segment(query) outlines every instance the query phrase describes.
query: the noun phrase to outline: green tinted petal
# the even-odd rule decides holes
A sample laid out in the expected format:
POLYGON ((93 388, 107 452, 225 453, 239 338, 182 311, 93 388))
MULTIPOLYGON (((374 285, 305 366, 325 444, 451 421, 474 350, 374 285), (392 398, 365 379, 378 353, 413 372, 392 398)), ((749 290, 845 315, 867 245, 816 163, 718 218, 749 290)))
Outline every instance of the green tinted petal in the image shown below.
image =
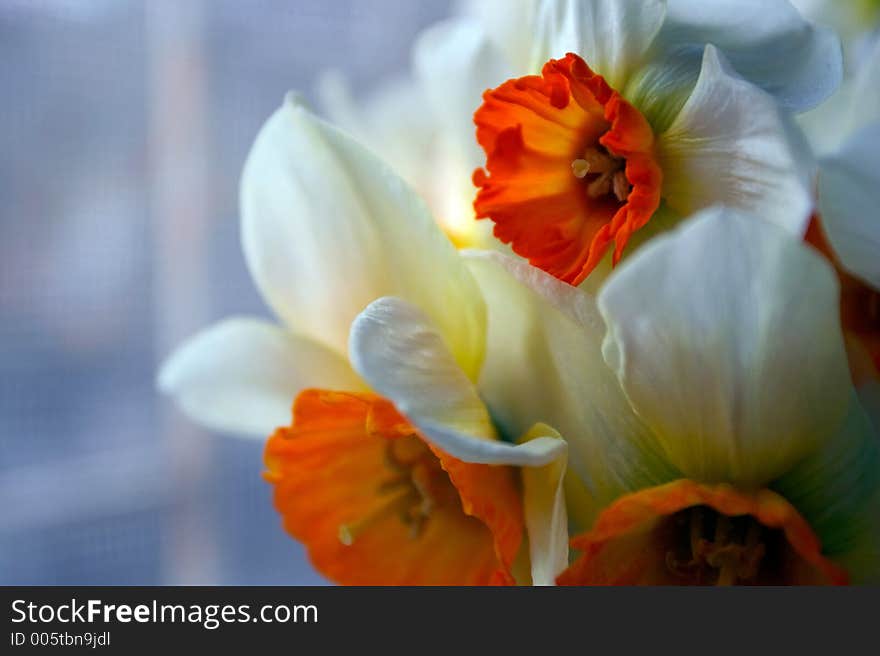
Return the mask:
POLYGON ((811 525, 822 542, 824 553, 847 568, 853 582, 880 582, 880 436, 854 395, 847 418, 837 435, 821 450, 808 457, 771 486, 794 505, 811 525))

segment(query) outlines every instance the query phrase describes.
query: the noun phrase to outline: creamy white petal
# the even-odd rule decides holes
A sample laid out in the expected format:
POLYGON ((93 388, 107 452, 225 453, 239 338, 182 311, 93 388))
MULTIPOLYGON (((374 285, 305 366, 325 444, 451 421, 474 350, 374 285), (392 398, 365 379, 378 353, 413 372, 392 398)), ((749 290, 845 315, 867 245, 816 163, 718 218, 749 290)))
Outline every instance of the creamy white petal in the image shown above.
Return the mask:
POLYGON ((820 172, 818 185, 820 214, 829 240, 843 267, 880 291, 880 121, 856 133, 835 155, 820 160, 820 172))
POLYGON ((515 74, 475 20, 456 18, 437 23, 421 33, 413 48, 414 69, 427 103, 422 111, 433 115, 437 123, 442 126, 445 138, 452 141, 470 174, 473 169, 484 162, 484 157, 476 141, 473 115, 482 102, 482 92, 499 85, 515 74))
POLYGON ((593 70, 601 74, 612 87, 622 89, 633 72, 643 63, 645 56, 662 26, 666 12, 666 2, 659 0, 543 0, 538 7, 534 24, 535 36, 533 47, 531 72, 538 72, 547 59, 563 57, 567 52, 573 52, 583 57, 593 70))
POLYGON ((422 194, 432 179, 431 167, 425 165, 437 136, 438 127, 432 115, 425 110, 428 104, 419 84, 408 76, 390 79, 382 82, 362 98, 355 98, 346 79, 339 71, 328 71, 320 76, 317 90, 323 110, 333 124, 346 131, 376 153, 412 186, 422 194))
POLYGON ((391 294, 417 302, 433 320, 464 370, 475 377, 482 359, 485 309, 477 287, 452 245, 435 224, 423 202, 394 172, 350 137, 321 121, 289 98, 260 131, 246 164, 241 188, 242 238, 246 259, 255 282, 272 308, 294 330, 344 352, 352 319, 374 298, 391 294))
POLYGON ((495 253, 465 253, 489 305, 489 324, 487 358, 478 387, 501 431, 513 439, 529 430, 538 421, 556 428, 569 444, 569 465, 591 498, 586 501, 585 517, 623 493, 675 479, 679 475, 658 455, 655 440, 641 420, 633 413, 612 371, 604 363, 600 349, 605 328, 592 297, 560 281, 521 260, 495 253))
POLYGON ((482 102, 483 92, 502 83, 514 74, 501 53, 488 38, 480 24, 473 19, 457 18, 437 23, 420 34, 413 51, 414 69, 424 101, 418 113, 429 118, 437 131, 433 141, 419 153, 422 176, 418 189, 428 201, 441 225, 458 243, 485 244, 501 243, 491 237, 491 222, 478 222, 474 220, 473 200, 475 192, 472 177, 474 169, 485 164, 485 157, 476 140, 473 115, 482 102))
POLYGON ((816 252, 777 228, 731 210, 713 209, 694 217, 672 235, 656 238, 610 277, 599 297, 599 306, 609 326, 603 351, 635 410, 652 429, 671 462, 688 477, 703 481, 724 481, 746 487, 766 485, 828 439, 842 419, 852 389, 838 316, 838 286, 833 270, 816 252))
MULTIPOLYGON (((521 472, 523 484, 524 515, 529 544, 532 585, 555 585, 556 577, 568 566, 569 538, 564 484, 567 460, 564 452, 558 459, 542 467, 523 468, 521 472)), ((553 437, 562 441, 562 437, 550 427, 542 424, 537 424, 520 439, 521 443, 546 437, 553 437)))
POLYGON ((517 0, 513 3, 508 0, 462 0, 457 3, 456 14, 466 16, 477 20, 492 43, 503 53, 510 68, 519 76, 530 72, 532 39, 535 14, 539 0, 517 0))
POLYGON ((292 401, 302 389, 310 387, 357 391, 366 389, 343 356, 306 337, 294 335, 271 323, 254 318, 231 318, 218 323, 184 342, 162 365, 158 378, 159 388, 165 393, 171 395, 190 418, 213 429, 245 434, 264 439, 278 426, 290 424, 292 401))
POLYGON ((812 192, 815 164, 803 137, 769 95, 745 81, 734 73, 714 46, 705 49, 699 80, 691 96, 668 130, 658 137, 658 153, 664 177, 663 195, 671 208, 685 215, 716 204, 722 204, 751 213, 778 225, 799 236, 804 233, 812 212, 812 192))
POLYGON ((814 107, 830 96, 840 84, 843 74, 843 62, 839 39, 831 29, 811 24, 786 0, 669 0, 667 17, 657 41, 659 46, 668 50, 680 50, 689 46, 699 53, 705 44, 712 44, 721 49, 740 75, 764 89, 790 110, 801 111, 814 107))
POLYGON ((429 317, 418 308, 401 299, 386 297, 373 302, 356 319, 351 329, 350 358, 353 366, 377 393, 390 400, 422 433, 431 442, 453 456, 467 462, 532 466, 544 465, 556 459, 565 446, 552 438, 536 439, 520 446, 499 441, 490 416, 475 387, 458 365, 429 317))

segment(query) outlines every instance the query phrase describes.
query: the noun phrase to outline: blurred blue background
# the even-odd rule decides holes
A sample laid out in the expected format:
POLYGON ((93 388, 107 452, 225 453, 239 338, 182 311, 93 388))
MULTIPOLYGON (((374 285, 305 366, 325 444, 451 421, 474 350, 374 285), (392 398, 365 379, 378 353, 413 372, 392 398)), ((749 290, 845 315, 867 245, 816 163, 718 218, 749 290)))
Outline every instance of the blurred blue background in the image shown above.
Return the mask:
POLYGON ((357 93, 409 66, 409 48, 417 31, 448 13, 446 0, 185 0, 0 0, 0 85, 4 89, 0 125, 0 259, 0 584, 320 584, 300 546, 284 534, 262 479, 262 442, 206 433, 187 421, 153 386, 157 365, 181 339, 231 312, 268 315, 248 278, 238 240, 237 191, 241 166, 257 130, 291 88, 313 98, 318 75, 328 67, 344 71, 357 93))

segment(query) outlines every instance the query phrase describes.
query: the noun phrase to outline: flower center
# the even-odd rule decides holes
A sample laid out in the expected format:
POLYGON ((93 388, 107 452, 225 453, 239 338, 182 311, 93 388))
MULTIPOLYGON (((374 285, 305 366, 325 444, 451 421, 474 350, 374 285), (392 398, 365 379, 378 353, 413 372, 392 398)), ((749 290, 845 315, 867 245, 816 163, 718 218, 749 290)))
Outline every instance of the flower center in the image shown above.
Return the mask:
POLYGON ((625 168, 625 160, 610 153, 601 145, 590 147, 585 150, 581 157, 572 161, 571 166, 572 172, 576 178, 584 180, 587 184, 586 192, 590 198, 596 199, 613 193, 614 197, 620 202, 626 202, 632 187, 626 177, 625 168))
POLYGON ((385 463, 389 476, 377 485, 376 492, 381 500, 374 510, 355 521, 340 525, 338 534, 340 542, 348 546, 352 545, 359 535, 382 520, 395 516, 407 527, 411 539, 418 538, 432 513, 441 507, 454 504, 461 505, 459 495, 437 458, 426 445, 415 434, 389 439, 385 449, 385 463))
POLYGON ((724 585, 760 583, 781 559, 784 537, 781 531, 768 529, 751 516, 730 517, 705 506, 696 506, 681 511, 669 517, 663 530, 668 532, 669 546, 665 558, 668 570, 683 583, 701 585, 707 584, 724 585))
POLYGON ((473 181, 479 189, 474 205, 477 217, 494 221, 494 234, 534 265, 571 284, 580 284, 599 263, 610 246, 614 243, 614 264, 619 260, 631 234, 645 225, 659 206, 662 174, 654 154, 654 133, 643 115, 574 54, 568 54, 564 59, 547 61, 540 76, 528 76, 508 81, 484 94, 483 103, 474 115, 478 141, 486 154, 486 166, 474 172, 473 181))

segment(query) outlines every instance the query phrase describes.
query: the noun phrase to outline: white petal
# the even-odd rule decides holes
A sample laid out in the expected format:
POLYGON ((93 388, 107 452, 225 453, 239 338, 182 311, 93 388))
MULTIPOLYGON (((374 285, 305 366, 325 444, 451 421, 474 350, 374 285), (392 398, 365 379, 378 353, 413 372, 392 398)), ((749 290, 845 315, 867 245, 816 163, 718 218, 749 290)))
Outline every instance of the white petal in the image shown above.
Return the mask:
POLYGON ((858 71, 852 83, 852 93, 850 100, 849 114, 845 117, 847 121, 850 134, 880 120, 880 38, 875 38, 869 49, 867 54, 860 64, 858 71))
POLYGON ((241 433, 264 439, 278 426, 290 424, 292 401, 303 388, 312 387, 357 391, 366 387, 352 370, 343 356, 310 339, 288 333, 280 327, 258 319, 232 318, 219 323, 184 342, 163 364, 158 377, 158 385, 163 392, 172 396, 184 412, 194 420, 216 430, 241 433))
POLYGON ((490 306, 487 357, 478 387, 502 433, 517 438, 539 421, 555 427, 569 444, 569 466, 588 491, 593 512, 619 495, 675 478, 677 474, 658 456, 653 436, 631 409, 613 373, 604 363, 600 348, 606 328, 591 297, 518 259, 495 253, 468 252, 466 256, 490 306))
POLYGON ((713 44, 723 51, 739 74, 776 97, 788 110, 801 111, 814 107, 830 96, 840 84, 843 74, 842 54, 839 40, 832 30, 810 24, 785 0, 669 0, 667 18, 657 42, 669 50, 680 50, 689 44, 699 51, 706 44, 713 44))
POLYGON ((395 298, 382 298, 371 304, 355 320, 351 331, 350 357, 352 364, 376 392, 388 399, 434 444, 455 457, 468 462, 536 466, 552 462, 565 447, 553 438, 537 439, 520 446, 498 441, 491 419, 473 384, 459 367, 429 318, 417 308, 403 300, 395 298))
POLYGON ((869 45, 865 58, 857 60, 858 66, 854 77, 847 79, 838 91, 828 100, 809 112, 798 117, 799 122, 805 131, 817 153, 824 155, 835 152, 855 133, 880 120, 880 37, 869 45))
POLYGON ((352 319, 376 297, 392 294, 417 302, 436 323, 459 363, 470 374, 476 375, 483 354, 484 307, 477 288, 452 245, 435 224, 423 202, 387 166, 345 134, 322 122, 289 98, 261 130, 249 156, 242 180, 242 237, 246 259, 256 283, 272 308, 294 330, 344 352, 352 319))
MULTIPOLYGON (((525 524, 528 536, 532 583, 536 585, 555 585, 556 577, 568 566, 569 542, 568 521, 565 500, 564 479, 567 466, 567 459, 564 452, 558 459, 542 467, 523 468, 522 473, 525 524)), ((523 443, 549 436, 561 440, 561 436, 549 426, 537 424, 519 441, 523 443)))
POLYGON ((659 157, 664 176, 663 194, 671 208, 685 215, 716 204, 722 204, 754 214, 780 226, 799 236, 804 233, 812 212, 812 183, 815 165, 802 136, 769 95, 734 74, 715 47, 707 46, 699 79, 691 96, 668 130, 659 136, 659 157))
POLYGON ((414 68, 425 102, 418 112, 430 119, 436 130, 434 140, 419 152, 422 177, 417 188, 431 206, 444 229, 458 244, 501 244, 491 234, 491 222, 476 222, 472 203, 475 193, 472 177, 474 169, 485 164, 485 157, 476 140, 473 116, 482 101, 483 92, 500 84, 513 75, 504 58, 475 20, 458 18, 438 23, 423 32, 414 46, 414 68))
POLYGON ((457 3, 457 13, 477 20, 492 43, 503 53, 511 69, 517 76, 529 73, 531 58, 532 34, 534 15, 538 4, 537 0, 518 0, 514 2, 507 0, 463 0, 457 3))
POLYGON ((828 439, 840 422, 852 389, 838 317, 838 285, 832 269, 817 253, 777 228, 731 210, 715 209, 699 214, 672 235, 656 238, 613 274, 599 296, 599 306, 610 328, 604 347, 606 360, 616 372, 634 409, 653 430, 672 463, 688 477, 703 481, 724 481, 749 487, 765 485, 828 439))
POLYGON ((426 166, 426 153, 430 152, 438 127, 430 113, 425 111, 428 102, 416 81, 407 77, 394 78, 383 82, 363 98, 355 98, 345 77, 339 71, 327 71, 319 78, 318 91, 322 108, 333 124, 349 133, 377 154, 418 191, 422 192, 431 178, 430 166, 426 166))
POLYGON ((450 139, 458 151, 469 176, 473 169, 483 163, 484 157, 476 141, 473 115, 482 102, 482 93, 501 84, 513 75, 513 71, 506 65, 501 54, 487 38, 483 30, 476 21, 458 18, 437 23, 420 34, 413 51, 414 68, 427 102, 423 111, 433 114, 437 123, 443 127, 445 139, 450 139))
POLYGON ((666 11, 666 2, 659 0, 543 0, 537 10, 531 72, 538 72, 543 63, 552 58, 561 58, 569 51, 578 54, 614 88, 622 89, 630 76, 643 61, 663 23, 666 11))
POLYGON ((859 132, 834 155, 820 161, 819 190, 819 206, 824 227, 834 250, 839 257, 843 267, 875 288, 880 290, 880 123, 875 123, 859 132))

